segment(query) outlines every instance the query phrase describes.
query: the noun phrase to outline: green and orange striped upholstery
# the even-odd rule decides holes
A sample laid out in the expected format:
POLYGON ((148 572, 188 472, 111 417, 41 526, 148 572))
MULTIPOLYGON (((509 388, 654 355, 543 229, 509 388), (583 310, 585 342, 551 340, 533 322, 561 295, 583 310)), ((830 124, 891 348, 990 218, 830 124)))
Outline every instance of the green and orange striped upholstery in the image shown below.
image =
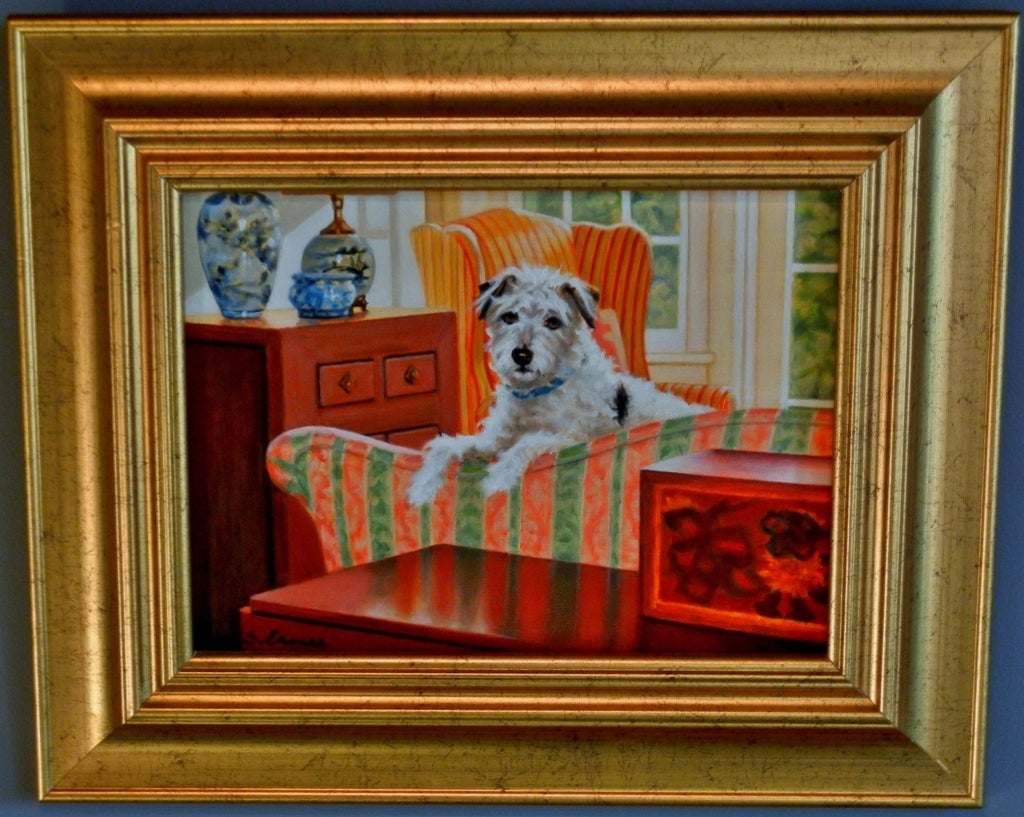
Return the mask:
POLYGON ((455 467, 432 506, 410 506, 404 495, 422 454, 341 430, 315 427, 287 431, 272 442, 266 455, 271 479, 279 488, 299 499, 315 521, 326 571, 377 560, 441 542, 576 562, 637 569, 639 554, 639 471, 648 464, 685 453, 715 448, 830 456, 833 448, 833 413, 806 409, 753 409, 733 412, 716 412, 628 429, 537 459, 514 491, 483 498, 479 486, 484 464, 471 462, 455 467))
MULTIPOLYGON (((601 309, 611 308, 617 317, 623 343, 626 368, 637 376, 649 378, 644 332, 653 268, 651 249, 645 233, 630 225, 567 224, 557 218, 499 207, 447 223, 427 223, 414 228, 410 235, 428 306, 453 309, 457 314, 458 344, 466 352, 460 359, 460 433, 474 433, 483 406, 487 406, 494 384, 484 353, 485 330, 472 309, 480 284, 510 266, 524 263, 557 267, 582 279, 599 290, 601 309)), ((729 390, 720 388, 705 392, 697 389, 693 395, 707 395, 717 402, 701 403, 716 408, 732 408, 729 390)))

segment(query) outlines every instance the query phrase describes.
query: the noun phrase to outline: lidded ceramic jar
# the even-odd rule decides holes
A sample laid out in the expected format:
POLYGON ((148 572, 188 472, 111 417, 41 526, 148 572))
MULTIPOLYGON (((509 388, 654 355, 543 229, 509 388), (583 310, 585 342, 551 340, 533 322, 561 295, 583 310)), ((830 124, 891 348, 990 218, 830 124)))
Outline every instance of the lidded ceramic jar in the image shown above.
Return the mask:
POLYGON ((375 271, 375 258, 369 245, 343 218, 343 194, 331 194, 334 213, 332 222, 307 244, 303 252, 300 273, 293 275, 293 284, 289 293, 290 302, 298 311, 301 318, 332 318, 350 315, 354 309, 367 310, 366 295, 372 285, 375 271))

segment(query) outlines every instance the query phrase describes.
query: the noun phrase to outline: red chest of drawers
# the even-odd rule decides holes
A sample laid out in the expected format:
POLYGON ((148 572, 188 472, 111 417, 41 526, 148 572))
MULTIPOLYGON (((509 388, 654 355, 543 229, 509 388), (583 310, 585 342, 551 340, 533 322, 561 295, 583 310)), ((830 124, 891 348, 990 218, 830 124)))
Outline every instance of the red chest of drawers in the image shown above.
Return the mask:
POLYGON ((643 612, 650 617, 784 638, 821 642, 827 641, 832 509, 831 458, 735 451, 712 450, 682 456, 653 465, 641 473, 641 563, 643 612))
POLYGON ((261 320, 228 320, 215 315, 188 318, 185 325, 191 557, 194 635, 197 648, 237 648, 239 639, 237 610, 254 593, 324 572, 316 537, 303 509, 270 486, 264 460, 268 441, 284 430, 313 424, 349 429, 415 448, 440 432, 454 433, 458 423, 455 313, 443 310, 379 308, 347 318, 321 321, 301 320, 292 310, 268 311, 261 320))

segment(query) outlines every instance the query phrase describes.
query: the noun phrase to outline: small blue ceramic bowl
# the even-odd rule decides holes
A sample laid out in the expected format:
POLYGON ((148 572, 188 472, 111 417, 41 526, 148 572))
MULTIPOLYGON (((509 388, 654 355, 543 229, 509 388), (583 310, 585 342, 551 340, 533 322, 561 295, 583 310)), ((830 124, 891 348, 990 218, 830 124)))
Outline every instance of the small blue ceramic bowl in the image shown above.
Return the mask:
POLYGON ((359 293, 357 284, 359 276, 351 272, 339 272, 337 273, 300 273, 293 275, 293 284, 289 292, 290 303, 297 309, 300 317, 320 319, 342 317, 350 315, 359 293))

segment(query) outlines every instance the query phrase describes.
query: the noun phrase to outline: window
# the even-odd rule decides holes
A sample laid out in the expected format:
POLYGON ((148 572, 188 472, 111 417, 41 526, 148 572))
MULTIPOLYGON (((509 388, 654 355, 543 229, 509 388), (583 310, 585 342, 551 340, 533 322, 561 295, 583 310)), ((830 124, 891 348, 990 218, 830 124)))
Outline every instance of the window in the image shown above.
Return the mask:
POLYGON ((784 357, 782 393, 788 406, 830 407, 834 404, 837 336, 840 195, 838 191, 797 191, 790 194, 786 301, 788 314, 784 324, 788 330, 784 339, 787 345, 784 357))
POLYGON ((654 273, 648 306, 646 343, 649 356, 655 357, 666 354, 679 356, 685 353, 686 324, 685 295, 687 288, 687 252, 688 234, 686 193, 675 191, 542 191, 523 193, 523 208, 556 217, 568 222, 587 222, 605 225, 624 223, 635 225, 648 234, 652 247, 654 273))

